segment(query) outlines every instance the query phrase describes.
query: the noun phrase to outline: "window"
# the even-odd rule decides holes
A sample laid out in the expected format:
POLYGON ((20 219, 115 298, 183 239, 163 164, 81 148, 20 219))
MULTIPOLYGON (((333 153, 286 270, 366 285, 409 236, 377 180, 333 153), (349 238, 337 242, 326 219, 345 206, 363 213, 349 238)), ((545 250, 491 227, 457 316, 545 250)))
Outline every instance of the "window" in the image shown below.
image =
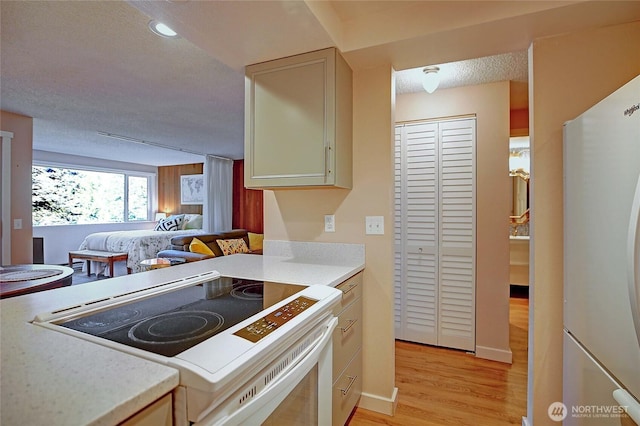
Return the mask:
POLYGON ((32 168, 32 197, 33 225, 38 226, 74 224, 111 223, 150 220, 150 180, 151 176, 137 173, 75 169, 62 167, 52 167, 35 164, 32 168))

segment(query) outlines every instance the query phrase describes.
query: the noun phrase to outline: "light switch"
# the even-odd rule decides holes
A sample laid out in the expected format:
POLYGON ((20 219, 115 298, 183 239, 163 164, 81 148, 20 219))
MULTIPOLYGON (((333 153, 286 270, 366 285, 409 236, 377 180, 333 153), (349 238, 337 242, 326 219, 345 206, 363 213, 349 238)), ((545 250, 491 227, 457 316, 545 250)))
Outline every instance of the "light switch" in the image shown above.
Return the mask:
POLYGON ((325 215, 324 218, 325 228, 325 232, 335 232, 335 215, 325 215))
POLYGON ((18 230, 22 229, 22 219, 14 219, 14 227, 12 227, 16 230, 18 230))
POLYGON ((365 220, 366 230, 366 234, 373 235, 384 235, 384 216, 366 216, 365 220))

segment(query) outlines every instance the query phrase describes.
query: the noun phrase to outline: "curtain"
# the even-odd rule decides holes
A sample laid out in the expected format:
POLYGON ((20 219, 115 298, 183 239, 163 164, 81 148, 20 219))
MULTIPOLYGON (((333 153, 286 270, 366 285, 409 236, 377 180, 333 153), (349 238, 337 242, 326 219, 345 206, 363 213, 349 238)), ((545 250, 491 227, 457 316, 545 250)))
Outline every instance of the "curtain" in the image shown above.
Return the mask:
POLYGON ((233 171, 233 160, 207 155, 205 159, 203 171, 206 197, 203 206, 203 229, 208 232, 218 232, 231 230, 232 224, 232 205, 233 171))

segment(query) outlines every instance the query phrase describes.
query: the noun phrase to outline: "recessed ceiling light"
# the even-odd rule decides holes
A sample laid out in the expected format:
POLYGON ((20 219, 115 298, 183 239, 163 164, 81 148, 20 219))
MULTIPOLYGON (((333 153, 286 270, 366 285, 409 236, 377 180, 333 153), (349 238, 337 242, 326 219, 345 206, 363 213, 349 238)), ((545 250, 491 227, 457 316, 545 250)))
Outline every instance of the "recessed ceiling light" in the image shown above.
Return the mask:
POLYGON ((177 33, 165 24, 162 23, 155 20, 151 20, 148 25, 152 32, 160 36, 170 38, 176 38, 178 37, 177 33))

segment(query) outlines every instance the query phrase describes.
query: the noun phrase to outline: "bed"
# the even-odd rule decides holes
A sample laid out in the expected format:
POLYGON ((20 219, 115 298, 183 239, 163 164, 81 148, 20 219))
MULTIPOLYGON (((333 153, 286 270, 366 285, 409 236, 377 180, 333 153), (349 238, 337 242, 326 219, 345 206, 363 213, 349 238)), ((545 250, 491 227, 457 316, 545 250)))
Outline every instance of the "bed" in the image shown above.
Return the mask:
MULTIPOLYGON (((141 271, 140 260, 155 258, 159 251, 170 248, 170 240, 174 237, 178 236, 203 234, 200 221, 200 228, 191 228, 183 229, 186 225, 181 221, 177 230, 165 225, 176 217, 174 216, 158 222, 153 230, 139 230, 119 231, 101 232, 89 234, 80 245, 79 250, 94 250, 123 253, 128 253, 127 266, 134 273, 141 271)), ((101 272, 105 273, 105 264, 92 264, 92 269, 96 270, 96 275, 101 272)))

